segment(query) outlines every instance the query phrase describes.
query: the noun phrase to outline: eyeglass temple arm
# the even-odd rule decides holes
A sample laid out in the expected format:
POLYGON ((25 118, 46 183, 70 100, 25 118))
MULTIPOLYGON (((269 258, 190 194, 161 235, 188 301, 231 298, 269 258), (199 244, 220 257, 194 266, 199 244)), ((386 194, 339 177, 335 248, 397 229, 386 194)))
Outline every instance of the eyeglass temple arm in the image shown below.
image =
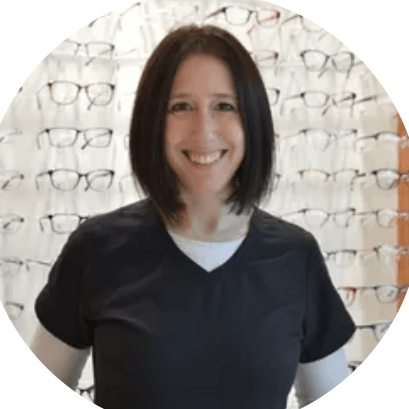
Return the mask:
POLYGON ((217 14, 224 13, 227 8, 228 7, 223 7, 213 12, 206 16, 204 16, 203 21, 204 21, 209 18, 216 16, 217 14))
POLYGON ((46 172, 42 172, 36 175, 35 179, 36 183, 36 187, 38 191, 40 188, 38 183, 38 179, 48 174, 50 174, 47 170, 46 172))
POLYGON ((37 100, 38 108, 39 109, 41 110, 42 108, 39 96, 39 93, 45 88, 50 87, 50 83, 48 83, 46 84, 37 91, 36 96, 37 100))
MULTIPOLYGON (((276 11, 277 12, 272 13, 271 16, 265 18, 260 21, 260 23, 263 23, 270 20, 274 20, 279 18, 280 17, 280 13, 276 11)), ((257 26, 257 24, 255 24, 246 31, 247 34, 251 34, 251 33, 257 26)))
POLYGON ((282 115, 284 111, 284 104, 288 101, 292 99, 296 99, 301 97, 301 94, 296 95, 292 96, 286 98, 282 100, 280 107, 280 115, 282 115))

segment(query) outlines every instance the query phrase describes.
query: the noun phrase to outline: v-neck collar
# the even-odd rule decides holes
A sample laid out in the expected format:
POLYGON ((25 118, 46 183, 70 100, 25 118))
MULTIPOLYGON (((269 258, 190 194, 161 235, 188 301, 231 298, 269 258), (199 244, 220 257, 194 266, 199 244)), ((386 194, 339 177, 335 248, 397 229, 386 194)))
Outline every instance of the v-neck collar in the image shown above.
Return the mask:
POLYGON ((245 236, 245 237, 236 250, 224 263, 212 270, 208 271, 194 261, 179 248, 172 238, 167 230, 165 225, 156 208, 152 202, 148 199, 148 204, 154 211, 155 215, 155 219, 157 223, 158 231, 165 247, 169 252, 171 256, 170 258, 182 263, 193 270, 197 271, 201 274, 206 274, 207 276, 218 275, 219 271, 234 265, 242 265, 246 260, 245 250, 254 239, 254 231, 256 228, 256 220, 260 210, 255 206, 249 220, 249 227, 245 236))

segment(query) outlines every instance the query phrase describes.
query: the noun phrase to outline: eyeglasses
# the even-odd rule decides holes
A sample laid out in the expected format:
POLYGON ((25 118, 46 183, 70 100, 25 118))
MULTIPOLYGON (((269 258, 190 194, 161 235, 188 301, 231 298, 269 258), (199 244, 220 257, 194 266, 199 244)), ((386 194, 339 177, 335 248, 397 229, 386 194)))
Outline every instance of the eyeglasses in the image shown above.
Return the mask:
POLYGON ((51 267, 51 263, 49 263, 37 260, 27 259, 24 262, 21 258, 15 257, 0 257, 0 276, 7 277, 15 277, 20 273, 21 267, 25 264, 27 272, 34 272, 40 267, 49 269, 51 267))
POLYGON ((370 185, 372 182, 373 177, 375 177, 377 185, 380 189, 386 190, 390 190, 396 188, 401 181, 408 182, 409 176, 409 172, 404 173, 388 168, 383 168, 363 173, 358 175, 356 181, 363 187, 370 185))
POLYGON ((352 286, 346 286, 338 287, 337 290, 340 295, 342 300, 347 307, 351 306, 355 302, 357 291, 365 291, 369 290, 374 291, 378 302, 383 303, 393 303, 397 301, 400 296, 408 291, 408 285, 401 286, 393 285, 378 285, 376 286, 362 286, 358 287, 352 286))
POLYGON ((280 94, 280 90, 276 88, 268 87, 266 87, 266 90, 269 101, 271 106, 273 106, 277 104, 279 99, 280 94))
POLYGON ((47 220, 51 225, 51 229, 54 233, 61 234, 68 234, 72 232, 84 221, 90 218, 90 216, 82 216, 75 214, 60 213, 56 214, 51 214, 43 216, 39 219, 39 223, 41 231, 45 231, 44 224, 47 220))
POLYGON ((55 127, 51 128, 45 129, 37 135, 37 145, 40 150, 41 148, 40 141, 42 136, 45 134, 48 136, 49 144, 54 147, 60 148, 71 147, 75 144, 80 133, 84 136, 85 142, 81 147, 81 149, 88 147, 104 148, 109 146, 112 140, 113 130, 108 128, 90 128, 81 130, 74 128, 59 128, 55 127))
POLYGON ((121 177, 119 181, 119 186, 121 193, 123 193, 130 190, 134 193, 136 192, 139 196, 144 197, 144 193, 141 190, 141 188, 138 181, 136 177, 133 173, 131 173, 121 177))
POLYGON ((91 386, 84 389, 78 387, 77 390, 80 395, 86 398, 91 400, 93 402, 95 398, 95 387, 96 386, 92 385, 91 386))
POLYGON ((38 179, 48 175, 50 179, 52 186, 56 189, 64 191, 71 191, 77 187, 81 178, 84 177, 86 181, 85 192, 89 189, 97 191, 104 191, 111 187, 115 172, 113 170, 105 169, 99 169, 84 173, 80 173, 75 170, 67 169, 56 169, 43 172, 36 175, 36 185, 38 190, 39 188, 38 179))
POLYGON ((354 147, 356 151, 361 152, 367 151, 375 148, 375 147, 391 149, 395 151, 398 146, 400 151, 402 151, 409 147, 409 139, 407 136, 398 134, 398 133, 387 131, 383 131, 372 135, 360 137, 355 141, 354 147))
POLYGON ((358 219, 360 226, 364 228, 368 226, 376 224, 382 228, 389 228, 396 227, 399 221, 405 222, 409 221, 409 211, 405 211, 389 209, 380 209, 376 210, 356 213, 356 216, 358 219))
MULTIPOLYGON (((244 25, 248 23, 250 19, 251 14, 255 13, 256 17, 257 23, 261 26, 269 28, 274 27, 277 25, 280 16, 280 12, 271 8, 262 9, 258 10, 251 10, 247 8, 238 6, 227 6, 219 9, 205 17, 204 21, 205 20, 216 16, 219 14, 223 13, 227 22, 232 25, 244 25)), ((253 26, 249 31, 253 30, 253 26)))
MULTIPOLYGON (((135 8, 141 5, 146 3, 146 1, 140 1, 133 4, 128 7, 122 12, 119 15, 113 34, 113 36, 115 36, 118 30, 122 31, 122 20, 125 15, 135 8)), ((92 27, 98 19, 96 20, 95 20, 88 26, 92 27)))
MULTIPOLYGON (((116 31, 118 29, 122 30, 121 21, 124 15, 125 15, 134 8, 142 4, 146 3, 146 1, 139 1, 126 8, 123 12, 120 13, 116 27, 116 31)), ((88 27, 91 28, 100 20, 112 15, 113 11, 110 12, 92 21, 88 24, 88 27)))
POLYGON ((324 29, 306 18, 299 14, 295 14, 287 19, 281 24, 284 25, 290 21, 292 21, 296 19, 299 19, 300 23, 301 23, 302 29, 310 33, 320 33, 324 31, 324 29))
POLYGON ((322 111, 322 115, 325 115, 331 107, 342 108, 352 108, 354 104, 356 97, 356 93, 347 91, 330 95, 324 92, 318 91, 306 91, 293 96, 287 97, 283 102, 280 112, 282 115, 284 108, 284 103, 296 99, 301 99, 307 108, 326 108, 322 111))
POLYGON ((325 72, 325 68, 329 60, 331 60, 332 64, 336 71, 348 74, 354 64, 354 59, 355 57, 353 53, 346 51, 342 51, 333 55, 329 55, 321 51, 317 50, 308 49, 301 52, 300 55, 305 66, 307 70, 315 72, 320 72, 319 77, 325 72))
POLYGON ((13 129, 9 130, 0 130, 0 145, 1 143, 8 144, 11 140, 15 139, 13 137, 18 135, 22 135, 22 131, 18 129, 13 129))
POLYGON ((73 82, 60 80, 62 81, 58 81, 50 82, 38 91, 36 95, 39 109, 41 109, 41 103, 39 97, 40 91, 46 87, 48 87, 52 101, 59 105, 69 105, 74 103, 77 99, 80 91, 84 89, 90 102, 88 110, 94 105, 99 107, 108 105, 112 100, 115 87, 113 84, 102 82, 94 83, 83 86, 73 82))
POLYGON ((274 176, 273 186, 272 189, 273 191, 277 189, 279 185, 281 180, 283 179, 283 175, 278 173, 275 173, 274 176))
POLYGON ((25 308, 23 304, 9 301, 4 303, 4 307, 10 319, 14 321, 20 317, 22 313, 25 308))
POLYGON ((353 219, 355 212, 355 208, 350 208, 343 210, 337 211, 332 213, 324 211, 320 209, 311 209, 305 208, 294 212, 288 213, 280 217, 291 222, 297 223, 301 215, 305 222, 309 227, 314 228, 322 228, 327 222, 331 218, 340 227, 346 228, 349 227, 353 219))
POLYGON ((325 261, 328 262, 332 260, 337 267, 342 268, 347 268, 352 267, 357 258, 365 262, 375 259, 382 261, 385 265, 389 265, 392 260, 398 260, 409 253, 409 246, 403 246, 379 245, 369 249, 346 249, 331 251, 323 251, 322 253, 325 261))
POLYGON ((1 172, 0 173, 0 189, 3 190, 13 190, 18 188, 23 180, 24 180, 24 175, 18 172, 14 171, 3 171, 1 172))
POLYGON ((277 51, 267 50, 260 50, 258 51, 250 52, 251 55, 257 65, 262 68, 270 68, 275 67, 277 63, 279 58, 279 54, 277 51))
POLYGON ((115 48, 114 44, 106 42, 98 41, 94 41, 82 43, 68 39, 65 39, 52 53, 70 54, 77 55, 81 47, 85 47, 84 48, 89 59, 85 64, 87 66, 93 61, 97 58, 112 58, 115 48))
POLYGON ((357 330, 362 330, 369 329, 372 331, 374 336, 377 341, 380 341, 383 337, 389 328, 392 323, 392 321, 387 321, 389 322, 381 322, 377 323, 360 325, 356 325, 357 330))
POLYGON ((13 234, 17 233, 20 229, 24 220, 24 218, 19 216, 20 215, 12 214, 2 214, 4 215, 0 215, 0 234, 13 234))
POLYGON ((298 183, 302 182, 311 185, 322 185, 330 180, 331 180, 335 183, 348 186, 352 184, 354 180, 360 172, 358 169, 347 168, 331 173, 318 169, 311 168, 309 169, 302 169, 295 172, 296 177, 293 179, 293 183, 298 183))
POLYGON ((350 374, 354 372, 362 363, 364 361, 349 361, 348 364, 348 368, 350 372, 350 374))
POLYGON ((356 137, 358 130, 356 129, 342 129, 335 132, 331 132, 317 128, 307 128, 299 131, 297 134, 281 137, 279 143, 290 143, 292 148, 300 147, 300 145, 306 145, 311 146, 318 151, 323 152, 332 144, 337 143, 337 147, 348 149, 351 143, 356 137))
POLYGON ((394 106, 392 102, 387 94, 377 94, 375 95, 371 95, 360 99, 356 101, 356 104, 366 103, 370 101, 374 101, 377 105, 377 106, 384 105, 392 105, 394 109, 394 106))

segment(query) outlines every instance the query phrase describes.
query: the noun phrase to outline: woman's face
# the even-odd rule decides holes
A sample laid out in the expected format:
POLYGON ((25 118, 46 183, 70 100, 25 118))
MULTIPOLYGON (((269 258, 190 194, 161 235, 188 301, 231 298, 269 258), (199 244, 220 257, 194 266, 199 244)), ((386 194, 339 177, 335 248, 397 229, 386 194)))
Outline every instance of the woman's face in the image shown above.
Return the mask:
POLYGON ((166 119, 165 138, 165 153, 169 164, 178 177, 182 191, 199 195, 225 193, 230 186, 232 178, 242 162, 245 151, 245 139, 238 107, 238 100, 229 69, 224 62, 211 56, 199 54, 188 57, 179 67, 175 76, 171 92, 166 119))

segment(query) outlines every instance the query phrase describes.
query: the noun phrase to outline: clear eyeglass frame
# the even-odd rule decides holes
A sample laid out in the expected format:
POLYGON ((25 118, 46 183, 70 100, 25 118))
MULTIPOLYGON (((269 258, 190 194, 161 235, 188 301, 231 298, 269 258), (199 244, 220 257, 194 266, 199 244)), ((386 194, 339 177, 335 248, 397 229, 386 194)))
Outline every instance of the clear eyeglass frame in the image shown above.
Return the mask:
POLYGON ((94 105, 100 107, 108 106, 112 100, 115 88, 115 85, 110 83, 104 82, 91 83, 86 85, 82 85, 69 81, 59 80, 48 83, 38 91, 36 95, 37 97, 38 108, 42 110, 42 107, 39 96, 41 90, 47 87, 48 88, 51 99, 55 104, 63 106, 73 104, 78 98, 80 91, 85 90, 86 95, 90 103, 87 109, 89 110, 94 105))
POLYGON ((98 169, 85 173, 81 173, 72 169, 65 169, 61 169, 47 170, 36 175, 36 186, 38 190, 40 187, 38 180, 45 176, 49 176, 52 186, 56 189, 62 191, 72 191, 77 187, 82 177, 86 182, 85 191, 92 190, 100 192, 108 189, 111 187, 115 173, 113 170, 107 169, 98 169))
POLYGON ((61 213, 56 213, 43 216, 39 218, 39 224, 41 231, 45 231, 44 224, 47 220, 50 225, 52 231, 57 234, 68 234, 74 231, 81 223, 90 218, 90 216, 82 216, 77 214, 61 213))
POLYGON ((13 234, 17 233, 20 229, 25 220, 24 218, 18 215, 14 214, 4 214, 0 215, 0 234, 13 234))
POLYGON ((20 187, 21 183, 25 178, 25 177, 22 173, 15 171, 0 171, 0 190, 8 191, 13 190, 14 190, 20 187))
POLYGON ((84 136, 85 142, 81 145, 81 149, 85 149, 86 147, 101 148, 105 148, 109 146, 112 140, 113 130, 109 128, 91 128, 80 130, 80 129, 65 127, 67 128, 58 127, 46 128, 38 134, 36 139, 38 149, 41 149, 41 140, 43 135, 47 135, 48 139, 49 145, 56 148, 62 148, 73 147, 76 143, 80 134, 84 136))

